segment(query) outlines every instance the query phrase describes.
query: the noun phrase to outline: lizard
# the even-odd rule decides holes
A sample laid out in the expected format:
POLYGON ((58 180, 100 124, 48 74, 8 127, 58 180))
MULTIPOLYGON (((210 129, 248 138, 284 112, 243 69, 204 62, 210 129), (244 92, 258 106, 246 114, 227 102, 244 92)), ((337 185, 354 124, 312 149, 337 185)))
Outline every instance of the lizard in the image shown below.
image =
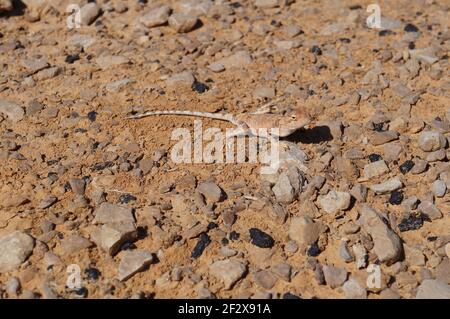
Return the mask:
POLYGON ((304 127, 310 123, 311 121, 307 113, 303 108, 300 108, 283 115, 268 113, 245 113, 236 115, 224 113, 215 113, 183 110, 149 111, 140 114, 127 117, 127 119, 138 119, 150 116, 165 115, 172 115, 193 116, 220 120, 222 121, 226 121, 236 126, 235 135, 250 134, 257 137, 259 133, 258 129, 266 129, 277 128, 279 129, 277 137, 285 137, 290 135, 299 129, 304 127))

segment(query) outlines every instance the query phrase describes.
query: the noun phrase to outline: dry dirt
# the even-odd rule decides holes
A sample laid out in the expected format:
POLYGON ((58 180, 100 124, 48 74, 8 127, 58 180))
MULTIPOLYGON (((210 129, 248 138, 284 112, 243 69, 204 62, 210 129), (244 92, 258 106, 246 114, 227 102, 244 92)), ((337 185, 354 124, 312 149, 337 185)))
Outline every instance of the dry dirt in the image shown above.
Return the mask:
MULTIPOLYGON (((171 1, 97 0, 97 7, 85 8, 86 1, 14 1, 14 11, 7 10, 6 1, 0 1, 0 43, 0 219, 0 298, 239 298, 450 298, 450 196, 450 178, 449 45, 449 2, 439 0, 381 1, 382 29, 366 27, 367 7, 374 1, 226 0, 171 1), (173 163, 171 132, 176 128, 193 129, 193 117, 169 116, 129 120, 124 117, 149 110, 186 110, 233 113, 247 113, 276 98, 274 113, 305 107, 313 122, 284 140, 292 149, 303 149, 307 157, 303 171, 290 164, 270 179, 259 174, 260 164, 214 163, 173 163), (119 251, 110 254, 95 237, 103 223, 95 219, 102 206, 109 216, 120 210, 120 206, 132 209, 131 232, 120 232, 113 240, 119 251), (83 7, 81 28, 69 28, 67 22, 74 21, 65 8, 72 2, 83 7), (147 14, 165 4, 172 9, 155 27, 147 14), (370 187, 398 177, 402 186, 376 194, 370 187), (261 230, 275 240, 264 248, 249 234, 252 227, 261 230), (366 284, 372 265, 381 272, 379 287, 366 284), (388 169, 367 177, 370 162, 384 161, 388 169), (138 263, 129 278, 120 280, 119 265, 133 267, 132 262, 138 263), (130 261, 125 258, 132 251, 152 253, 152 257, 130 261), (11 240, 24 233, 32 237, 32 244, 11 240), (363 265, 357 265, 352 247, 359 247, 367 256, 356 256, 363 265), (414 164, 411 171, 401 172, 400 166, 410 159, 414 164), (69 284, 80 269, 80 285, 69 284), (330 198, 330 213, 323 205, 330 198), (348 256, 341 250, 346 241, 348 256), (279 197, 274 194, 274 188, 280 187, 279 197), (219 198, 215 184, 223 191, 219 198), (228 261, 221 270, 219 261, 228 261)), ((233 125, 203 118, 203 129, 216 126, 223 131, 233 125)), ((130 224, 127 210, 111 228, 130 224)))

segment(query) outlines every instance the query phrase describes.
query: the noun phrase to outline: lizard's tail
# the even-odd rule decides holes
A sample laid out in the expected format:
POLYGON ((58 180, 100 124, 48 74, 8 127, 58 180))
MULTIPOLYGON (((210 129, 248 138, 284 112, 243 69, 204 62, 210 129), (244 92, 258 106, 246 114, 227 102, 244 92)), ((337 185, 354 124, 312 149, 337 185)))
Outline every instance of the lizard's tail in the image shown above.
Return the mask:
POLYGON ((127 119, 138 119, 150 116, 163 115, 175 115, 190 116, 203 117, 215 119, 225 121, 234 122, 234 119, 232 115, 228 114, 214 113, 194 111, 146 111, 148 112, 127 117, 127 119))

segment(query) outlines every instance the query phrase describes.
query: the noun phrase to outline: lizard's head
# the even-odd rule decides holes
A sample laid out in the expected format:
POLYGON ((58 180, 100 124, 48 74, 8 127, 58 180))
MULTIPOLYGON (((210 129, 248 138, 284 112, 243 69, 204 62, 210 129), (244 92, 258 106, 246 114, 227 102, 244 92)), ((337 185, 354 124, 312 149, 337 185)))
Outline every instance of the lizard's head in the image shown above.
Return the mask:
POLYGON ((280 122, 280 136, 283 137, 287 136, 293 133, 297 130, 306 126, 311 123, 311 119, 305 109, 299 108, 289 112, 285 114, 280 122))

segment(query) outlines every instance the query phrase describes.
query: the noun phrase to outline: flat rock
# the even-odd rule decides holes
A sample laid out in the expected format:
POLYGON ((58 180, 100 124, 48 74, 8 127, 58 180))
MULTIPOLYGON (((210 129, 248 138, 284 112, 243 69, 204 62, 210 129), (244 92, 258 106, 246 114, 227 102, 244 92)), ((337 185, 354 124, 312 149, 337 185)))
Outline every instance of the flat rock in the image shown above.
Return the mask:
POLYGON ((26 68, 29 73, 33 74, 46 68, 49 67, 49 63, 48 63, 47 59, 43 58, 29 58, 31 59, 27 59, 23 60, 21 64, 26 68))
POLYGON ((28 258, 32 252, 35 244, 34 239, 29 235, 19 231, 16 231, 12 233, 7 235, 0 238, 0 273, 3 273, 15 270, 28 258))
POLYGON ((418 209, 418 211, 423 214, 430 218, 432 220, 439 219, 443 217, 442 213, 432 202, 428 201, 423 201, 419 204, 418 209))
POLYGON ((217 261, 210 265, 210 273, 214 276, 221 280, 225 284, 225 289, 230 290, 237 281, 243 277, 247 270, 247 266, 239 261, 235 260, 227 259, 229 260, 223 260, 217 261))
POLYGON ((256 7, 263 8, 274 8, 279 6, 280 4, 280 0, 255 0, 254 4, 255 4, 256 7))
POLYGON ((343 285, 347 278, 348 273, 345 269, 327 265, 324 265, 322 268, 325 279, 325 281, 331 288, 335 288, 339 287, 343 285))
POLYGON ((173 88, 184 87, 188 87, 190 88, 195 81, 195 78, 191 71, 184 71, 179 73, 178 73, 171 76, 166 80, 166 85, 169 87, 173 88))
POLYGON ((431 188, 433 193, 436 197, 442 197, 445 195, 447 188, 447 186, 445 182, 441 180, 437 180, 435 181, 434 181, 431 188))
POLYGON ((96 61, 100 68, 105 70, 114 67, 130 63, 129 59, 123 56, 108 55, 104 55, 97 58, 96 61))
POLYGON ((370 143, 375 146, 384 144, 394 140, 398 139, 399 135, 397 132, 393 131, 386 131, 382 132, 375 132, 371 135, 370 139, 370 143))
POLYGON ((374 192, 377 194, 382 194, 391 192, 399 189, 402 188, 403 184, 399 177, 395 177, 390 179, 389 180, 378 184, 370 185, 369 188, 374 192))
POLYGON ((252 61, 252 59, 248 51, 239 51, 228 57, 223 58, 215 62, 224 66, 225 69, 236 68, 243 68, 250 64, 252 61))
POLYGON ((140 22, 147 27, 151 28, 165 24, 168 21, 171 10, 170 6, 164 5, 162 6, 154 9, 150 11, 144 15, 140 18, 140 22))
POLYGON ((348 280, 343 284, 342 288, 344 292, 345 298, 350 299, 366 299, 367 297, 367 291, 356 279, 352 278, 348 280))
POLYGON ((195 16, 190 14, 178 13, 174 13, 169 17, 168 22, 169 24, 176 32, 181 33, 186 33, 194 29, 199 19, 195 16))
POLYGON ((24 117, 25 113, 24 109, 17 104, 3 99, 0 99, 0 113, 1 113, 5 114, 8 118, 10 120, 14 122, 18 122, 22 120, 24 117))
POLYGON ((63 252, 65 255, 69 255, 90 247, 93 245, 89 240, 79 235, 71 235, 61 240, 61 248, 63 252))
POLYGON ((273 187, 272 190, 275 196, 277 201, 280 203, 284 203, 288 204, 292 202, 294 199, 295 192, 294 189, 291 184, 288 176, 286 172, 282 172, 284 173, 281 173, 276 183, 273 187))
POLYGON ((380 160, 365 165, 364 168, 364 177, 365 179, 369 179, 377 177, 389 172, 389 169, 384 160, 380 160))
POLYGON ((125 222, 134 223, 135 221, 131 208, 104 202, 100 206, 94 213, 95 216, 94 223, 108 224, 109 223, 118 223, 125 222))
POLYGON ((327 226, 319 221, 315 222, 312 218, 304 216, 301 217, 296 217, 292 218, 290 224, 288 234, 291 239, 296 241, 299 245, 303 245, 308 246, 318 241, 320 235, 327 230, 327 226))
POLYGON ((97 18, 99 16, 101 11, 99 6, 94 2, 90 2, 81 7, 80 12, 81 24, 84 25, 89 25, 93 23, 97 18))
POLYGON ((418 144, 421 149, 426 152, 436 151, 437 150, 445 146, 447 142, 447 141, 445 137, 442 133, 435 131, 425 131, 420 133, 418 140, 418 144))
POLYGON ((437 280, 433 280, 429 279, 430 280, 424 280, 418 288, 416 296, 416 299, 450 299, 450 285, 437 280))
POLYGON ((388 264, 391 264, 399 260, 403 255, 403 247, 400 239, 396 233, 386 225, 383 219, 376 210, 369 206, 364 204, 360 209, 360 218, 358 221, 364 230, 372 237, 374 244, 373 250, 377 256, 380 262, 384 262, 388 264))
POLYGON ((208 202, 214 203, 222 201, 225 197, 225 195, 221 188, 216 184, 213 182, 203 182, 198 185, 197 190, 197 191, 205 197, 208 202))
POLYGON ((351 196, 348 192, 344 192, 332 190, 328 194, 323 196, 319 196, 318 201, 322 209, 327 213, 333 214, 347 209, 349 208, 351 200, 351 196))
POLYGON ((106 224, 94 229, 91 235, 92 240, 96 243, 96 245, 105 251, 110 255, 113 256, 119 252, 123 244, 137 240, 138 234, 135 226, 132 222, 123 221, 122 222, 112 223, 106 224))
POLYGON ((153 262, 153 256, 151 252, 143 250, 128 250, 124 252, 118 267, 118 279, 121 281, 126 281, 138 272, 142 271, 146 267, 153 262))
POLYGON ((261 270, 259 271, 258 271, 253 274, 253 278, 256 284, 261 287, 265 289, 272 289, 276 283, 277 282, 277 278, 269 271, 265 270, 261 270))

